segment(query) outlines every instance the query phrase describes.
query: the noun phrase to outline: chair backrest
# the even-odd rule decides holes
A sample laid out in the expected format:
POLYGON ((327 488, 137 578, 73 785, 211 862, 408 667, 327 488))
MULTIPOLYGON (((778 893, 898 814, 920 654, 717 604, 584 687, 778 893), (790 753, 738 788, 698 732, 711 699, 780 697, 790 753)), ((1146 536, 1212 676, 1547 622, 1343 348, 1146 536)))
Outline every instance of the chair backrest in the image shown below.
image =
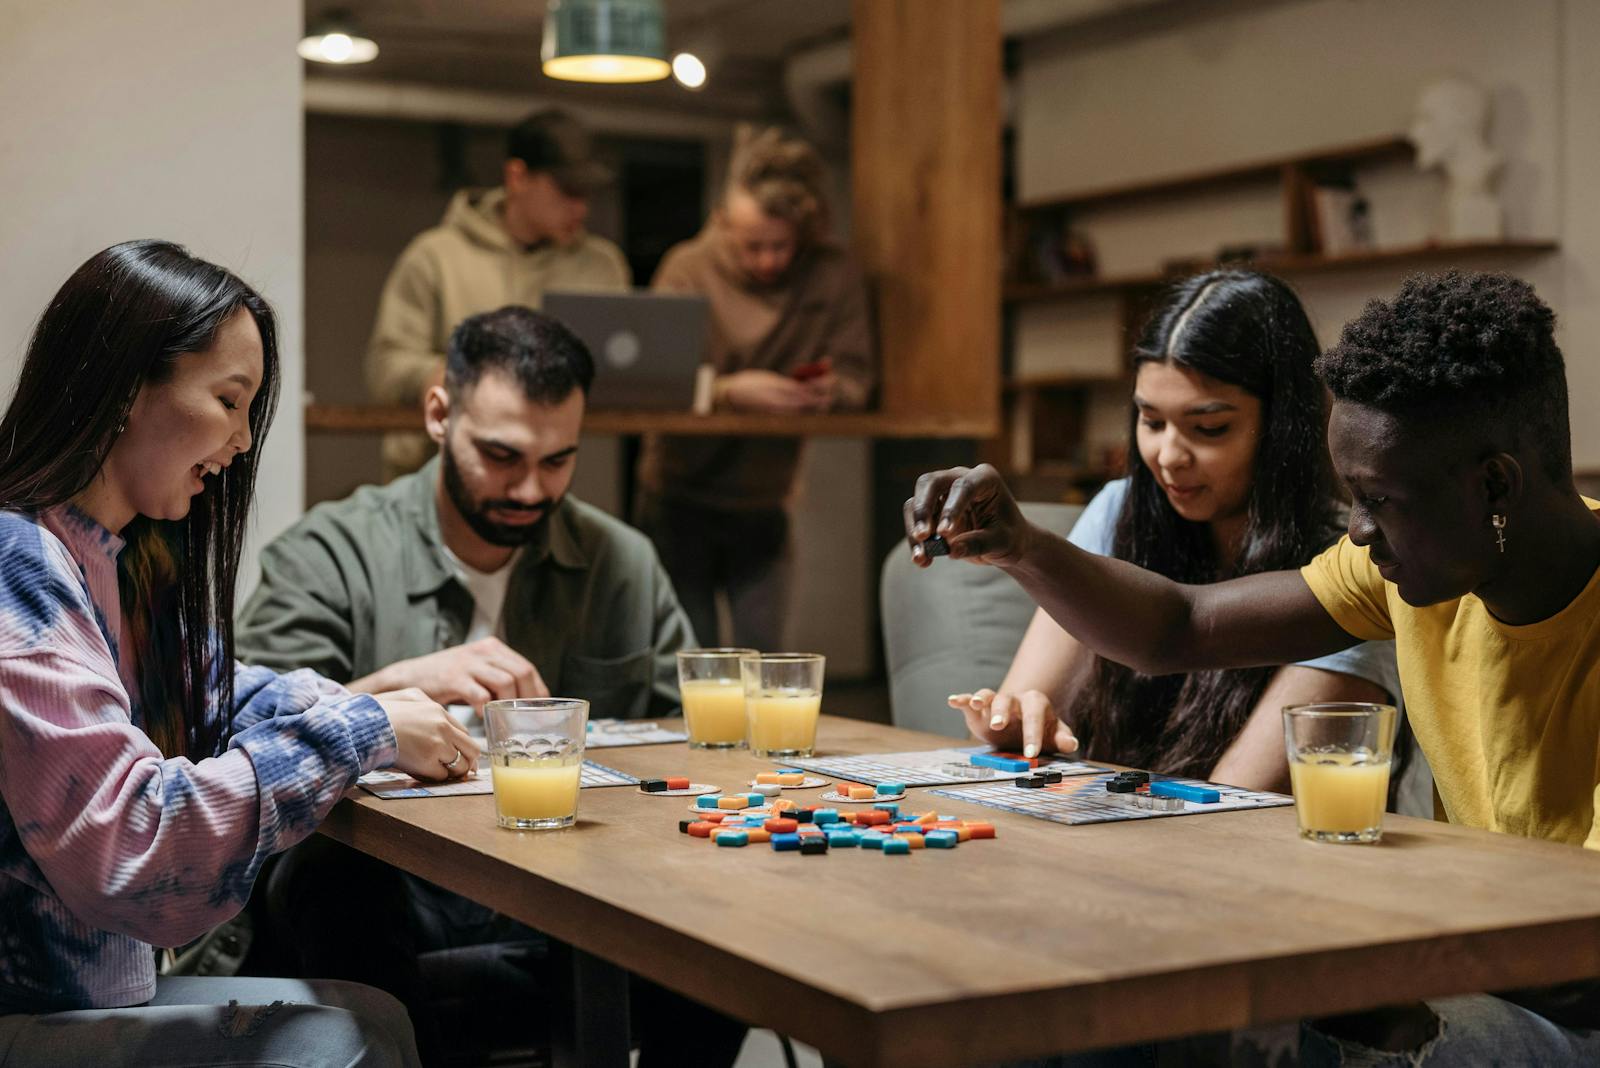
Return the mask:
MULTIPOLYGON (((949 694, 1000 685, 1036 607, 1031 600, 1003 571, 942 559, 924 571, 913 566, 904 545, 898 545, 885 559, 880 578, 880 599, 890 690, 892 722, 898 726, 965 738, 964 721, 945 703, 949 694)), ((1027 502, 1020 507, 1029 520, 1060 535, 1068 533, 1082 510, 1081 506, 1027 502)))

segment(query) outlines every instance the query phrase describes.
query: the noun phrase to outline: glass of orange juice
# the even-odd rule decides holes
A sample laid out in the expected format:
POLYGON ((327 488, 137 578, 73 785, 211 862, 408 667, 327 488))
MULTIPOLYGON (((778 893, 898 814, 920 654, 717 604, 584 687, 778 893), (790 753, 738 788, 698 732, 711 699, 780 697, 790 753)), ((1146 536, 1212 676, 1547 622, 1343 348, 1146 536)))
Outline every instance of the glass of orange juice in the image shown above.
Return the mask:
POLYGON ((538 830, 568 827, 574 824, 581 779, 589 706, 586 700, 566 698, 520 698, 486 702, 483 709, 498 826, 518 830, 538 830))
POLYGON ((755 756, 780 758, 809 757, 814 754, 825 664, 824 655, 808 653, 760 653, 743 656, 741 663, 747 707, 750 749, 755 756))
POLYGON ((742 748, 746 746, 747 723, 746 697, 740 665, 741 657, 757 655, 755 650, 741 648, 686 649, 677 653, 681 700, 690 746, 695 748, 724 749, 742 748))
POLYGON ((1320 842, 1345 843, 1373 843, 1381 839, 1398 715, 1393 705, 1365 703, 1320 703, 1285 707, 1283 712, 1288 760, 1301 837, 1320 842))

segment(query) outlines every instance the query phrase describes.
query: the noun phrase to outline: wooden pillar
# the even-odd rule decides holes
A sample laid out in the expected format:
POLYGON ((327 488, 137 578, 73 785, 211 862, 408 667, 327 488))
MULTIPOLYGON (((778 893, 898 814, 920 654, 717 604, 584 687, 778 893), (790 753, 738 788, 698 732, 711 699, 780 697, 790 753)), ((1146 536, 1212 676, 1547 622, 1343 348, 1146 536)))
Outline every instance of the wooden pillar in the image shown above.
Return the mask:
POLYGON ((854 59, 852 113, 853 232, 855 248, 874 286, 881 350, 883 411, 903 415, 958 415, 982 420, 998 434, 1000 390, 1001 178, 1001 46, 999 0, 853 0, 854 59))

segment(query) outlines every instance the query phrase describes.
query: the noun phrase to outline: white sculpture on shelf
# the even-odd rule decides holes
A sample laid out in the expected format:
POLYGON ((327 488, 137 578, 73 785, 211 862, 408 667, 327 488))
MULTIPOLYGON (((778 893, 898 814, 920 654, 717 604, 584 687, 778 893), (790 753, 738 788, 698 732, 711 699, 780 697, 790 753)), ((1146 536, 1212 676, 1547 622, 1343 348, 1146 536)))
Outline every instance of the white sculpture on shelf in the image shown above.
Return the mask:
POLYGON ((1489 114, 1489 95, 1479 86, 1461 77, 1450 77, 1428 86, 1421 94, 1409 137, 1416 150, 1416 165, 1423 170, 1442 167, 1446 178, 1446 238, 1455 241, 1490 241, 1502 239, 1504 231, 1503 211, 1492 186, 1502 163, 1498 154, 1486 144, 1485 135, 1489 114))

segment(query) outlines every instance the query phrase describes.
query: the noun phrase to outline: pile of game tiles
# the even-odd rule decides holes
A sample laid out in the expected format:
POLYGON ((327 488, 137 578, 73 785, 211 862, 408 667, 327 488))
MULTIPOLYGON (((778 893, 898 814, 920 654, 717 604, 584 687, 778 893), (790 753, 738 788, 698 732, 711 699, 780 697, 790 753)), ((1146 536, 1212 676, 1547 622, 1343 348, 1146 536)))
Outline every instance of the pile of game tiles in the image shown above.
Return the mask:
POLYGON ((769 812, 747 815, 726 811, 709 811, 679 822, 680 833, 709 840, 720 847, 737 848, 768 842, 774 851, 816 855, 826 854, 830 849, 855 848, 878 850, 887 855, 903 855, 919 849, 953 849, 963 841, 996 838, 995 827, 989 822, 965 820, 929 812, 918 814, 903 812, 897 803, 880 803, 867 810, 841 812, 835 808, 800 806, 783 798, 771 802, 769 812))

